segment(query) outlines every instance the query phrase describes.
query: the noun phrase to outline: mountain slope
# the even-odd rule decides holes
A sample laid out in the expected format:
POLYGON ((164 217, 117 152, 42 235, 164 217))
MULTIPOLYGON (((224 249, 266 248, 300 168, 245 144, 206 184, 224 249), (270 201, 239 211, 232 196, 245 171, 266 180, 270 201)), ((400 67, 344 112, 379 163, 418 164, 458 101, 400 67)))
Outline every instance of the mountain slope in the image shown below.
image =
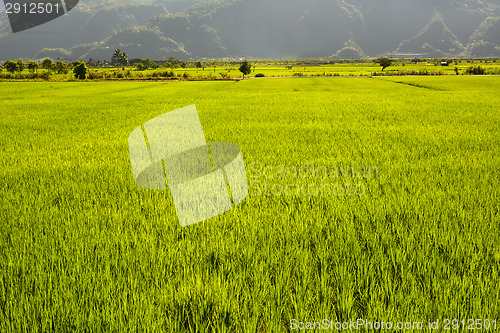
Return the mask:
POLYGON ((132 57, 148 57, 160 60, 175 56, 180 58, 259 57, 263 58, 304 57, 345 57, 376 56, 399 53, 412 54, 424 54, 431 57, 480 56, 500 56, 500 4, 491 0, 242 0, 190 1, 197 4, 180 13, 170 13, 168 7, 176 2, 163 0, 118 2, 110 0, 106 2, 91 2, 83 4, 64 17, 25 33, 10 34, 4 19, 0 19, 0 59, 23 57, 52 57, 110 59, 113 48, 124 49, 132 57))
POLYGON ((500 35, 500 18, 496 17, 487 17, 481 24, 471 37, 470 42, 468 46, 468 55, 473 56, 488 57, 497 56, 500 52, 500 46, 498 42, 498 39, 500 35))
POLYGON ((436 13, 435 17, 414 37, 409 40, 402 42, 398 47, 397 52, 402 53, 423 53, 430 57, 451 56, 463 53, 465 49, 458 39, 456 35, 452 33, 445 23, 443 17, 440 13, 436 13))

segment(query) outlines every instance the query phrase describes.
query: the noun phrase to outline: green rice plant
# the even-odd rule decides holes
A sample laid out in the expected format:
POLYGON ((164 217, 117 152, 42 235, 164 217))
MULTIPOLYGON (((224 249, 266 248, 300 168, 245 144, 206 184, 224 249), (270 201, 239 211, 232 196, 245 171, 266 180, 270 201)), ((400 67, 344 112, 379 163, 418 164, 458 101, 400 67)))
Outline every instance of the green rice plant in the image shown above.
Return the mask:
POLYGON ((473 318, 495 320, 500 312, 500 215, 500 132, 500 79, 495 76, 411 76, 403 77, 249 79, 237 81, 119 82, 0 82, 0 167, 0 332, 36 331, 290 332, 293 322, 366 320, 392 322, 422 322, 427 330, 430 322, 473 318), (224 215, 181 229, 171 199, 166 192, 138 189, 133 180, 127 145, 128 134, 140 124, 161 114, 191 104, 196 104, 207 142, 234 142, 242 148, 250 192, 244 202, 224 215), (355 193, 332 190, 353 188, 365 190, 355 193))

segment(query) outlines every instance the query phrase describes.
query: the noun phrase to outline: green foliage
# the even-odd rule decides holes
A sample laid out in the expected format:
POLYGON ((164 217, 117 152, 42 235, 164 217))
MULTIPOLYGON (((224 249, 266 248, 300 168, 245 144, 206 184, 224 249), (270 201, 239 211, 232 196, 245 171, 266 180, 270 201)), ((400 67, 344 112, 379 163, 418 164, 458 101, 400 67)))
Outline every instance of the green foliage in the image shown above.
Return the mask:
POLYGON ((4 66, 5 68, 8 72, 13 73, 17 71, 17 62, 10 60, 9 60, 5 62, 4 66))
POLYGON ((170 58, 169 56, 168 62, 170 63, 170 67, 174 69, 178 67, 179 67, 180 61, 176 58, 172 56, 170 58))
POLYGON ((257 78, 261 77, 265 77, 265 74, 261 73, 258 73, 254 76, 257 78))
POLYGON ((50 78, 50 73, 48 72, 43 72, 39 73, 35 72, 24 73, 15 71, 14 73, 9 72, 4 74, 0 72, 0 79, 15 80, 49 80, 50 78))
POLYGON ((148 77, 157 78, 171 78, 175 77, 175 75, 174 71, 156 71, 152 73, 148 73, 146 76, 148 77))
POLYGON ((386 68, 390 66, 391 66, 394 61, 395 60, 390 59, 386 57, 382 57, 375 60, 374 61, 374 62, 380 64, 378 65, 382 66, 382 71, 386 68))
POLYGON ((120 49, 116 49, 113 54, 112 59, 113 60, 121 66, 122 66, 123 71, 125 69, 124 67, 129 64, 129 59, 126 53, 121 51, 120 49))
POLYGON ((466 74, 471 75, 484 75, 485 73, 485 69, 480 66, 470 66, 472 67, 468 67, 465 71, 466 74))
POLYGON ((88 79, 90 80, 94 80, 103 79, 107 78, 107 77, 104 71, 97 71, 89 70, 88 75, 88 79))
POLYGON ((27 67, 30 72, 32 73, 36 72, 39 67, 40 67, 39 64, 33 61, 28 61, 27 67))
POLYGON ((25 63, 24 65, 23 58, 22 60, 21 58, 17 60, 17 70, 18 72, 22 72, 25 68, 25 63))
POLYGON ((48 58, 47 58, 42 61, 42 68, 52 70, 54 66, 52 60, 48 58))
POLYGON ((115 50, 112 56, 112 61, 115 60, 113 61, 119 64, 121 60, 121 54, 122 54, 120 49, 115 49, 115 50))
POLYGON ((144 59, 142 59, 141 62, 142 66, 140 70, 152 69, 156 69, 159 68, 159 65, 155 62, 152 60, 148 58, 144 59))
POLYGON ((242 62, 240 68, 239 66, 239 70, 243 75, 243 77, 251 73, 251 66, 246 60, 242 62))
POLYGON ((82 80, 83 80, 87 77, 88 69, 84 61, 78 61, 74 63, 73 72, 75 76, 75 78, 82 80))
POLYGON ((54 70, 59 74, 66 74, 69 72, 68 65, 60 60, 56 62, 54 66, 54 70))

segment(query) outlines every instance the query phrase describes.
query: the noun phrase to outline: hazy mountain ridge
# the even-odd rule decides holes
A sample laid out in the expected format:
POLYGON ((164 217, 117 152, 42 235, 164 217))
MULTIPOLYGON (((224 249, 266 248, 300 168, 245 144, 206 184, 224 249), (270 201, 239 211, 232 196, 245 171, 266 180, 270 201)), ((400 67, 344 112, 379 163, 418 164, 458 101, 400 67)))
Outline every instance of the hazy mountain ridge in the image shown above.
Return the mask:
POLYGON ((456 54, 463 54, 465 48, 454 33, 448 28, 444 21, 443 17, 440 13, 436 13, 435 16, 416 36, 409 40, 403 41, 396 50, 401 53, 412 52, 438 54, 442 54, 448 56, 452 56, 456 54))
POLYGON ((181 58, 261 57, 351 57, 387 55, 400 53, 409 54, 419 54, 429 57, 481 56, 500 56, 500 5, 497 1, 473 0, 248 0, 191 1, 179 4, 197 4, 180 13, 171 13, 168 7, 177 2, 157 0, 140 2, 94 2, 84 1, 71 13, 60 19, 29 31, 13 35, 2 16, 0 23, 0 59, 22 57, 41 58, 46 56, 74 59, 81 58, 110 59, 113 49, 120 48, 126 51, 130 57, 148 57, 160 60, 173 56, 181 58), (52 32, 50 41, 39 37, 48 32, 52 32))

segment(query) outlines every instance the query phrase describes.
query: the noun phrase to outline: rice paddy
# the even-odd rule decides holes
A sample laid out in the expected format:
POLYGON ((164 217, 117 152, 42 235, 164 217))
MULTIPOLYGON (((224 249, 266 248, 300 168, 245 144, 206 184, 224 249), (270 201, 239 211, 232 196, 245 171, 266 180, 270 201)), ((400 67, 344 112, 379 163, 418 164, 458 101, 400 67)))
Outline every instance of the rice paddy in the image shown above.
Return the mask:
POLYGON ((495 76, 446 76, 432 77, 285 78, 232 81, 126 82, 0 82, 0 332, 137 331, 166 332, 289 332, 293 322, 345 322, 361 319, 390 322, 422 322, 424 331, 429 331, 429 322, 441 321, 440 332, 446 319, 486 319, 500 327, 500 213, 500 79, 495 76), (228 213, 188 227, 180 228, 171 198, 164 192, 141 189, 134 184, 126 142, 130 132, 145 121, 172 110, 196 103, 207 141, 238 143, 243 152, 250 192, 246 200, 228 213))

